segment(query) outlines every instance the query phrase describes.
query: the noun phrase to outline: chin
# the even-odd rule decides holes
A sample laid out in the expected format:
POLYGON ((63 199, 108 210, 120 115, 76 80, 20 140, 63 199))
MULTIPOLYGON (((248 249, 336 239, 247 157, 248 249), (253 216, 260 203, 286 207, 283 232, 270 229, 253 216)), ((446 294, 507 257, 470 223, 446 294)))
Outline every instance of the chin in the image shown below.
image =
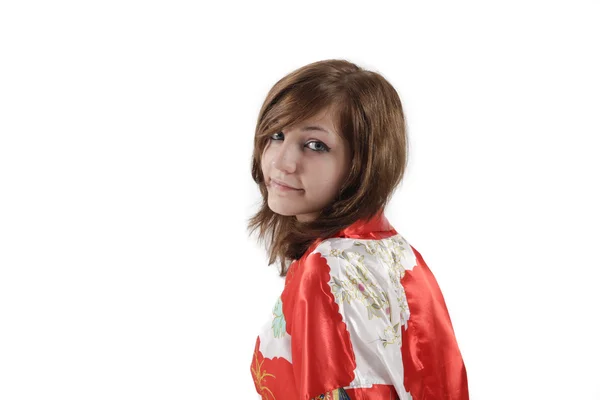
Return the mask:
POLYGON ((306 214, 311 213, 311 211, 297 208, 289 207, 283 207, 275 205, 269 204, 268 205, 271 211, 277 214, 284 216, 295 216, 301 214, 306 214))
POLYGON ((271 208, 271 212, 272 211, 276 214, 283 216, 295 216, 296 214, 297 213, 289 212, 283 212, 279 210, 271 208))
POLYGON ((297 214, 298 213, 294 210, 289 208, 283 207, 271 206, 273 205, 269 204, 269 207, 272 212, 283 216, 292 216, 297 214))

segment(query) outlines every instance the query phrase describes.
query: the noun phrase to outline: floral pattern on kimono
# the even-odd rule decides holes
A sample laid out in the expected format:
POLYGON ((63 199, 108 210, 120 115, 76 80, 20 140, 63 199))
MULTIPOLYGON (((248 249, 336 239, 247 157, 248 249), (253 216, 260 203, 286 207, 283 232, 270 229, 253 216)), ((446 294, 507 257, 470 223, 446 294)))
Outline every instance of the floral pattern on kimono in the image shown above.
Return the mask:
POLYGON ((445 303, 437 282, 420 253, 397 232, 381 212, 369 221, 359 221, 328 238, 316 240, 299 260, 295 260, 290 266, 283 291, 273 307, 273 316, 257 339, 251 370, 257 392, 262 399, 291 400, 335 399, 404 400, 444 399, 449 400, 468 400, 467 375, 445 303))

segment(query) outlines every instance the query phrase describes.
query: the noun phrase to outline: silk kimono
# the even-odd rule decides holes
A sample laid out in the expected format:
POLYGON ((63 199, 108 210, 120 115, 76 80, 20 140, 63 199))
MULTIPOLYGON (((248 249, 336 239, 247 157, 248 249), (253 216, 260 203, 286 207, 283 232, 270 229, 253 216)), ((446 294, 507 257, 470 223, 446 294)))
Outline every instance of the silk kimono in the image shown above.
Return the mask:
POLYGON ((348 399, 355 400, 468 400, 467 374, 445 302, 436 280, 420 254, 390 224, 381 210, 378 215, 368 221, 358 221, 329 238, 317 239, 299 260, 295 260, 289 267, 282 293, 275 303, 272 314, 257 338, 250 369, 259 398, 266 400, 348 399))

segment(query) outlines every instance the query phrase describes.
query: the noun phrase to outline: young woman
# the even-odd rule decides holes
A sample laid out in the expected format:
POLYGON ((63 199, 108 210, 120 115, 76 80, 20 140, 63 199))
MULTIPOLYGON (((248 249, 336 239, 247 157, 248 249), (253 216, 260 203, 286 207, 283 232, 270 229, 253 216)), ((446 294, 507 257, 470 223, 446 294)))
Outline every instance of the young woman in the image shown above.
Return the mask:
POLYGON ((249 221, 249 232, 259 231, 259 240, 266 240, 271 264, 278 259, 285 286, 273 309, 273 316, 257 338, 250 371, 261 399, 294 400, 324 399, 413 400, 469 399, 466 371, 442 294, 434 277, 421 256, 390 224, 384 213, 384 208, 403 176, 407 161, 407 137, 401 101, 395 89, 380 74, 365 70, 345 60, 325 60, 304 66, 279 80, 269 92, 260 111, 255 136, 251 175, 259 187, 263 198, 262 207, 249 221))

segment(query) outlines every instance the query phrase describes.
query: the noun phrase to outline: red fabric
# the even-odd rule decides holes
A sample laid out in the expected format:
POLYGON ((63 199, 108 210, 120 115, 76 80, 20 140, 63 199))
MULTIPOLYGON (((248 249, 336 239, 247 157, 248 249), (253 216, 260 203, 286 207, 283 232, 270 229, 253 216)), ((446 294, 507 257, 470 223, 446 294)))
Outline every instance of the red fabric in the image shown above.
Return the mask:
POLYGON ((402 331, 402 355, 405 371, 405 389, 411 393, 414 400, 469 400, 466 371, 443 296, 436 280, 419 252, 411 246, 417 260, 416 266, 412 270, 407 270, 401 282, 406 294, 410 312, 407 329, 402 331))
POLYGON ((349 385, 354 378, 355 360, 350 337, 328 283, 330 279, 328 264, 319 252, 306 257, 301 264, 302 270, 297 272, 285 287, 281 296, 287 331, 291 337, 291 348, 295 379, 301 399, 309 399, 332 390, 349 385))
POLYGON ((345 389, 346 393, 347 393, 351 400, 397 400, 398 396, 396 391, 392 385, 382 385, 374 384, 371 388, 367 388, 345 389))
POLYGON ((392 227, 381 209, 373 218, 367 221, 363 220, 360 220, 345 228, 336 233, 333 237, 340 237, 360 239, 384 239, 396 235, 397 231, 392 227))
POLYGON ((272 359, 264 358, 262 354, 259 350, 260 346, 260 336, 256 342, 254 354, 251 367, 251 371, 257 392, 261 395, 264 400, 297 399, 298 397, 293 374, 292 365, 289 361, 284 358, 276 357, 272 359))

